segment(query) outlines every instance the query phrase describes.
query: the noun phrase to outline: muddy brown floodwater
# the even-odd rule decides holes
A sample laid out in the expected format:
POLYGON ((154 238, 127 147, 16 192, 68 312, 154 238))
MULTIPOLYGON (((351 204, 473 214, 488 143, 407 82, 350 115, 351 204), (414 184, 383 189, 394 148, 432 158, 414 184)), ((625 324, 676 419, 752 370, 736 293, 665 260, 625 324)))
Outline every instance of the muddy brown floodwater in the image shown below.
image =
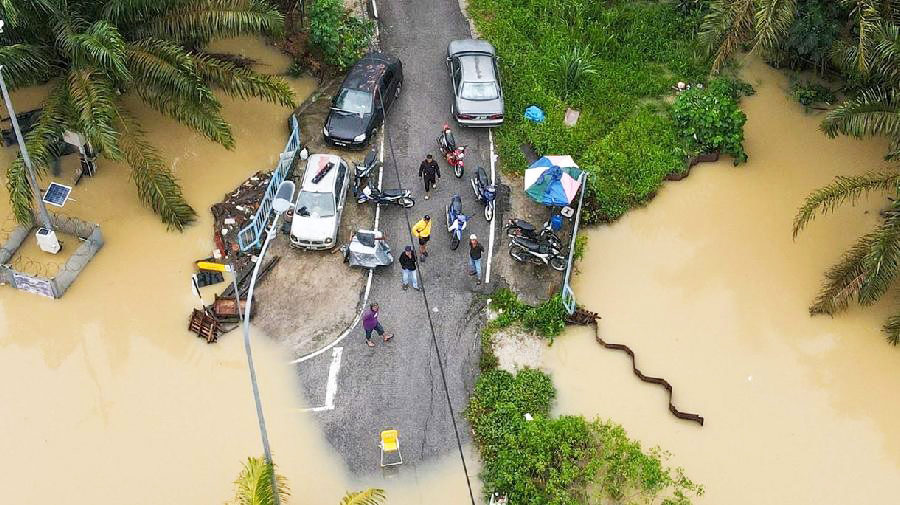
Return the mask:
POLYGON ((591 230, 588 251, 574 286, 580 303, 602 315, 600 330, 605 341, 629 344, 646 374, 664 377, 674 385, 676 406, 705 416, 705 427, 676 419, 667 411, 664 390, 638 381, 625 354, 600 348, 586 329, 572 329, 552 347, 545 360, 559 389, 558 411, 613 418, 647 446, 659 445, 675 454, 671 463, 685 467, 687 474, 707 487, 700 504, 794 504, 881 503, 894 500, 900 481, 900 401, 900 349, 886 345, 879 326, 896 307, 891 298, 866 309, 853 308, 835 317, 809 317, 807 310, 827 267, 837 260, 842 251, 876 222, 877 199, 816 220, 793 242, 791 234, 792 216, 807 194, 839 174, 854 174, 882 166, 886 145, 880 141, 829 140, 816 129, 821 116, 809 116, 786 97, 787 79, 759 62, 749 61, 744 76, 757 87, 757 95, 745 99, 747 164, 734 169, 729 161, 698 165, 685 181, 667 184, 648 207, 631 212, 612 226, 591 230))
MULTIPOLYGON (((229 152, 133 101, 143 125, 181 180, 187 197, 199 214, 197 222, 183 233, 168 233, 157 217, 139 205, 126 168, 103 161, 96 177, 83 179, 62 212, 100 223, 107 243, 62 299, 55 301, 0 286, 0 455, 0 481, 5 503, 32 504, 60 503, 75 504, 220 504, 232 495, 232 482, 246 457, 262 454, 240 334, 233 332, 211 346, 186 331, 188 312, 198 304, 188 285, 193 261, 208 256, 212 250, 210 205, 257 169, 271 169, 286 141, 288 109, 257 101, 233 102, 225 98, 223 116, 233 124, 237 148, 229 152)), ((294 490, 293 504, 336 504, 347 489, 386 484, 348 481, 341 462, 327 445, 313 416, 296 411, 303 406, 293 367, 286 365, 291 353, 255 331, 254 353, 275 459, 294 490)), ((386 482, 390 497, 419 503, 430 487, 448 504, 467 499, 461 472, 441 472, 439 464, 435 470, 420 469, 408 478, 386 482)), ((235 39, 214 44, 217 51, 234 51, 259 60, 262 72, 281 73, 290 62, 276 50, 255 39, 235 39)), ((16 92, 14 102, 20 111, 37 106, 44 89, 16 92)), ((290 80, 300 101, 316 87, 313 79, 290 80)), ((11 229, 6 188, 0 191, 0 224, 11 229)), ((54 262, 32 247, 25 252, 36 262, 54 262)), ((67 160, 57 181, 71 180, 71 162, 67 160)), ((15 153, 13 147, 1 150, 3 167, 15 153)), ((459 460, 447 459, 453 469, 459 460)))

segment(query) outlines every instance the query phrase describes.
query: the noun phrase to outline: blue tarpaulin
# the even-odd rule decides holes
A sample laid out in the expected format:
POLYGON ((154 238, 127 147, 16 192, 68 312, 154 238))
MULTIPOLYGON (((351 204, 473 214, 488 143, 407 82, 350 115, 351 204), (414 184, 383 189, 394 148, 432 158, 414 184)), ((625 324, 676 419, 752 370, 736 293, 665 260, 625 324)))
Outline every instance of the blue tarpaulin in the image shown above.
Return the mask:
POLYGON ((524 115, 525 119, 535 122, 543 122, 545 118, 544 112, 540 108, 533 105, 526 108, 524 115))

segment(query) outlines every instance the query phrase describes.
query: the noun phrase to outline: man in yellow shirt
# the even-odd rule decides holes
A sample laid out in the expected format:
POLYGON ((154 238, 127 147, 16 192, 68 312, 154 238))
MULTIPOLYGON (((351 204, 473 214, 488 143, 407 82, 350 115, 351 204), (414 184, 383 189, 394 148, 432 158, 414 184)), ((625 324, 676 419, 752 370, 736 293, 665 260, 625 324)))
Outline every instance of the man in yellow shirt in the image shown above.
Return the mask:
POLYGON ((431 228, 431 219, 429 215, 426 215, 414 225, 412 229, 412 234, 418 239, 419 245, 419 253, 420 261, 423 261, 428 255, 426 248, 426 244, 430 238, 431 228))

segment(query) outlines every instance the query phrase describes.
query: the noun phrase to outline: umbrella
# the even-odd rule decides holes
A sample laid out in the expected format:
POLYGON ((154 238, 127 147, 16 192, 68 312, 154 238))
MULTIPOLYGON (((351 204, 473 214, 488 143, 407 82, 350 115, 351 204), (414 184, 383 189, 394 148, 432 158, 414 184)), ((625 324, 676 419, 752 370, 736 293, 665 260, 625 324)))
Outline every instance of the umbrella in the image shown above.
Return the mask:
POLYGON ((570 156, 565 155, 561 156, 544 156, 537 160, 526 170, 524 180, 525 192, 539 203, 550 206, 561 206, 568 205, 574 198, 580 186, 582 172, 570 156))

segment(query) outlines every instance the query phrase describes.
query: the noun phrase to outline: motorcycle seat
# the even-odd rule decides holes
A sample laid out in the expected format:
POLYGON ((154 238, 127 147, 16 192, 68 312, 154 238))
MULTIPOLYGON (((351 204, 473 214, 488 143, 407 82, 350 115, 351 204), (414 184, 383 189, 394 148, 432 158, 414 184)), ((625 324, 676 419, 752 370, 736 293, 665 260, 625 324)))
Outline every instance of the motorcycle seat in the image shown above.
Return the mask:
POLYGON ((462 213, 461 206, 461 201, 458 195, 455 195, 452 200, 450 206, 451 213, 454 215, 458 215, 462 213))
POLYGON ((549 250, 549 246, 543 243, 540 243, 524 237, 517 237, 513 240, 519 245, 533 251, 536 251, 542 254, 546 254, 549 250))
POLYGON ((363 165, 367 167, 373 164, 375 160, 376 154, 374 149, 370 151, 369 151, 364 160, 363 165))
POLYGON ((530 223, 524 220, 520 219, 514 219, 514 221, 515 225, 522 229, 524 231, 534 231, 534 226, 530 223))
POLYGON ((456 143, 455 138, 452 132, 444 133, 444 141, 446 146, 449 151, 454 151, 457 147, 456 143))
POLYGON ((405 190, 403 189, 384 189, 381 194, 385 197, 395 197, 402 196, 405 190))
POLYGON ((478 181, 481 186, 486 188, 488 185, 488 179, 485 171, 483 167, 479 166, 476 169, 476 177, 478 181))

